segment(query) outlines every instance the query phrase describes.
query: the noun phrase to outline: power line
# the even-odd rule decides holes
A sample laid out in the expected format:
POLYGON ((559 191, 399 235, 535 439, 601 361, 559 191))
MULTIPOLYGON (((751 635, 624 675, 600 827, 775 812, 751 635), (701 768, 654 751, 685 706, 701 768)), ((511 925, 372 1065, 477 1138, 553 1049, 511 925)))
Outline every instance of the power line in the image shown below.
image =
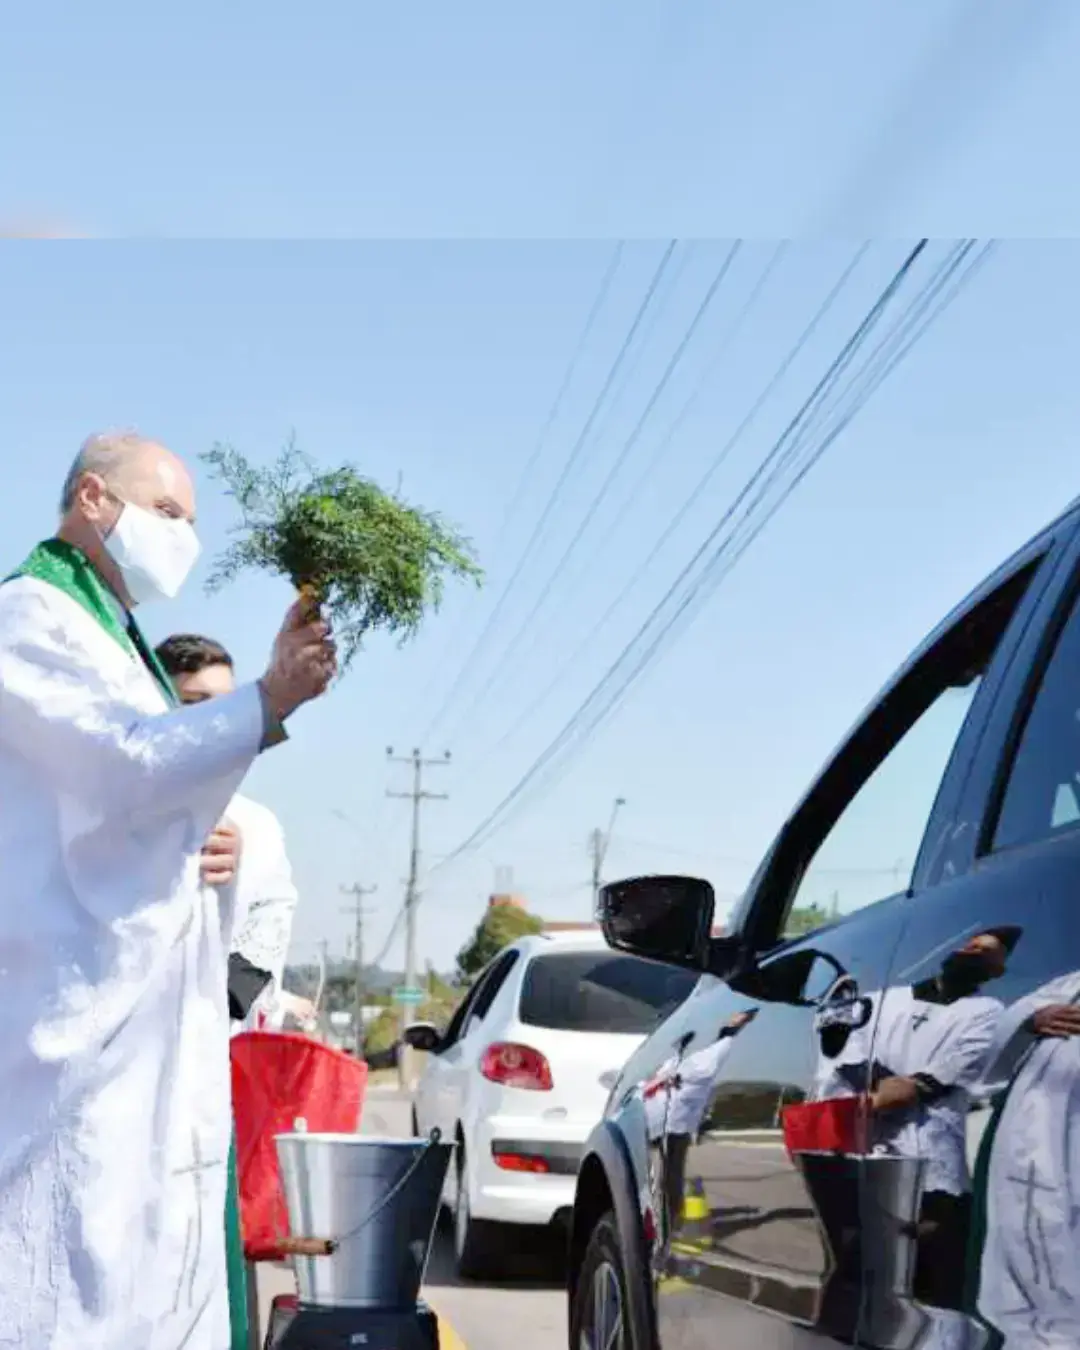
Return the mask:
MULTIPOLYGON (((955 297, 988 255, 993 246, 989 244, 932 312, 879 372, 871 387, 861 392, 858 400, 828 432, 784 491, 731 556, 725 559, 724 554, 736 537, 737 525, 717 549, 708 566, 635 666, 624 679, 622 684, 579 736, 578 748, 623 699, 631 685, 654 658, 676 624, 683 616, 693 601, 700 597, 702 604, 727 575, 768 522, 829 446, 842 432, 876 389, 906 355, 929 325, 955 297), (714 571, 721 562, 726 563, 721 570, 714 571)), ((954 274, 972 247, 973 240, 958 247, 894 329, 875 350, 867 365, 892 342, 898 331, 909 325, 911 314, 919 315, 925 309, 927 294, 936 294, 944 281, 954 274)), ((740 524, 745 524, 750 515, 749 507, 740 524)), ((780 472, 779 468, 771 474, 774 479, 780 472)))
POLYGON ((521 642, 532 629, 536 619, 610 490, 612 485, 639 439, 652 413, 684 356, 699 326, 724 282, 741 247, 741 240, 736 240, 714 277, 629 436, 620 449, 570 541, 564 550, 534 603, 518 626, 491 672, 457 720, 450 738, 462 723, 466 722, 489 695, 501 676, 513 668, 512 659, 521 642))
MULTIPOLYGON (((560 732, 503 799, 459 846, 449 854, 440 866, 445 866, 475 845, 507 811, 551 760, 573 737, 622 665, 702 558, 709 551, 737 508, 750 493, 781 453, 802 421, 815 410, 859 350, 918 261, 930 241, 923 239, 912 249, 825 373, 734 502, 618 657, 560 732)), ((659 638, 649 649, 615 697, 619 697, 639 674, 657 649, 659 638)), ((613 698, 588 729, 592 731, 614 703, 613 698)), ((706 567, 705 577, 722 553, 723 544, 706 567)), ((839 427, 818 452, 818 457, 839 432, 839 427)), ((781 504, 794 488, 791 484, 781 500, 781 504)), ((661 634, 661 638, 675 620, 669 620, 661 634)), ((684 600, 675 617, 685 608, 689 600, 684 600)), ((699 578, 696 587, 700 588, 704 578, 699 578)))
POLYGON ((519 580, 532 553, 543 534, 621 367, 646 316, 678 242, 674 239, 669 242, 655 271, 641 303, 582 429, 567 458, 558 479, 510 576, 484 626, 472 646, 440 707, 428 726, 423 739, 429 739, 445 718, 446 713, 471 674, 477 658, 495 627, 509 596, 519 580))
MULTIPOLYGON (((809 342, 833 306, 869 248, 865 242, 857 251, 749 410, 654 543, 650 551, 633 572, 588 634, 565 661, 561 661, 554 677, 508 729, 473 768, 474 772, 513 737, 564 680, 579 658, 594 645, 597 633, 603 629, 644 577, 693 507, 698 503, 716 475, 809 342)), ((694 394, 677 417, 673 428, 661 443, 660 449, 665 448, 675 429, 685 416, 693 399, 694 394)))
MULTIPOLYGON (((556 393, 512 494, 493 553, 499 554, 525 491, 560 413, 566 396, 573 382, 599 316, 606 302, 623 255, 625 241, 619 240, 616 245, 605 269, 574 349, 556 393)), ((436 676, 424 691, 425 701, 445 664, 452 642, 447 644, 441 660, 435 663, 436 676)), ((424 739, 430 734, 439 719, 433 719, 424 739)), ((461 670, 468 668, 468 660, 461 670)))

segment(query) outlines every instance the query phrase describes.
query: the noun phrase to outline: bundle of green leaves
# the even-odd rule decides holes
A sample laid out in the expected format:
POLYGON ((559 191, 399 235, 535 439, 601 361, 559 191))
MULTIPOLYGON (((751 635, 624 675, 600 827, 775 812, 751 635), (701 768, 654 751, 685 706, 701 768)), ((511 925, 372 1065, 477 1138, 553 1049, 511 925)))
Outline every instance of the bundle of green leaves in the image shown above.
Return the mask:
POLYGON ((234 539, 219 558, 207 585, 213 592, 251 568, 283 576, 305 597, 322 607, 334 630, 345 670, 372 631, 384 630, 403 642, 415 635, 426 613, 440 606, 447 576, 481 583, 482 575, 470 543, 439 516, 408 505, 347 465, 323 472, 290 441, 274 465, 256 468, 235 448, 219 444, 202 456, 214 477, 221 481, 239 506, 240 520, 233 530, 234 539))

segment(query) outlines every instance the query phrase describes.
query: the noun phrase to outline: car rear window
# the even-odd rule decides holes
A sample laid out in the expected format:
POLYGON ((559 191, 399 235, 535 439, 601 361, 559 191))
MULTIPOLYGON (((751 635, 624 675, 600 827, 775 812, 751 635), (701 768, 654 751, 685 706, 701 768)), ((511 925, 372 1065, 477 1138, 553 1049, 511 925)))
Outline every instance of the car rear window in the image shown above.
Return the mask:
POLYGON ((522 983, 518 1016, 524 1024, 555 1030, 646 1035, 687 997, 697 981, 696 974, 625 955, 603 951, 563 953, 537 956, 529 964, 522 983))

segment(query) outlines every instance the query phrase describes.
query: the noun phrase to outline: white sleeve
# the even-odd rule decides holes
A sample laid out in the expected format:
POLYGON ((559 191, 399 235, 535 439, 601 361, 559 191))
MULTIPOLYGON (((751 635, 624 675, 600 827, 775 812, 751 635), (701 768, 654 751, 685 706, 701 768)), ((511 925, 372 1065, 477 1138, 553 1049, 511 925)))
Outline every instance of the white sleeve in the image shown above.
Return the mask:
MULTIPOLYGON (((992 1054, 997 1028, 1004 1012, 1003 1004, 988 1001, 974 1016, 965 1017, 954 1034, 948 1037, 938 1052, 931 1056, 930 1062, 915 1067, 930 1075, 944 1086, 972 1088, 983 1078, 992 1054)), ((963 999, 956 1006, 962 1007, 963 999)))
POLYGON ((152 716, 139 716, 116 699, 90 652, 37 595, 27 594, 7 601, 0 627, 0 743, 38 770, 55 789, 98 818, 121 816, 151 817, 183 809, 215 780, 240 775, 258 754, 264 732, 264 711, 259 687, 251 684, 219 699, 152 716))
POLYGON ((238 881, 239 902, 247 912, 232 942, 232 950, 270 975, 275 986, 280 988, 298 898, 280 824, 269 811, 260 817, 259 830, 247 839, 241 826, 242 849, 238 881), (251 890, 245 894, 250 884, 248 877, 254 880, 251 890))

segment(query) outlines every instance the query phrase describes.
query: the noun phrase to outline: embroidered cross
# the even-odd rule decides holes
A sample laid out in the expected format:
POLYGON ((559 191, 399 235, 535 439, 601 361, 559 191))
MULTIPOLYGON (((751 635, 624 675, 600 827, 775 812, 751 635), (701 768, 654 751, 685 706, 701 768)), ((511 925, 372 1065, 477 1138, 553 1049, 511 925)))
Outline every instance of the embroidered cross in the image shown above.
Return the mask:
POLYGON ((201 1260, 203 1206, 207 1197, 204 1188, 205 1173, 224 1165, 221 1158, 207 1160, 203 1156, 197 1131, 192 1129, 192 1163, 174 1170, 173 1175, 179 1177, 188 1176, 192 1178, 195 1195, 195 1214, 193 1220, 189 1220, 181 1271, 174 1302, 174 1311, 179 1308, 180 1297, 186 1269, 188 1273, 189 1303, 194 1300, 195 1284, 201 1260))
POLYGON ((1051 1266, 1051 1257, 1036 1208, 1035 1200, 1036 1194, 1056 1194, 1060 1187, 1036 1180, 1036 1166, 1033 1161, 1028 1166, 1025 1176, 1006 1176, 1006 1181, 1020 1187, 1026 1194, 1024 1225, 1025 1242, 1032 1261, 1035 1283, 1042 1283, 1043 1274, 1040 1270, 1040 1255, 1044 1266, 1046 1280, 1053 1287, 1055 1283, 1051 1266))
POLYGON ((926 1024, 930 1019, 931 1015, 928 1010, 918 1014, 913 1018, 912 1025, 915 1030, 926 1024))

